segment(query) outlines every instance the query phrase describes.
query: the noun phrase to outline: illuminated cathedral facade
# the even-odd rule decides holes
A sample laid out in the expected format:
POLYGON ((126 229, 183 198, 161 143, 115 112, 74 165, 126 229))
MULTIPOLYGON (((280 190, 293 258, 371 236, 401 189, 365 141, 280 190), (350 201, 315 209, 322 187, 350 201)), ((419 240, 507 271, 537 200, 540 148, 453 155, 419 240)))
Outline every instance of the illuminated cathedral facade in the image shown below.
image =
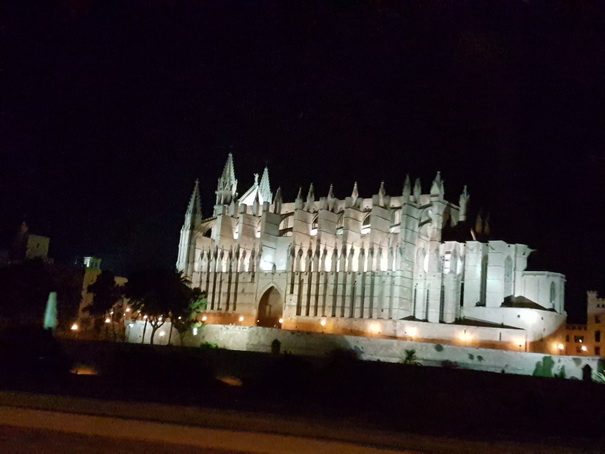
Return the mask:
POLYGON ((208 323, 254 325, 292 330, 388 337, 512 349, 549 351, 549 339, 564 321, 564 276, 558 273, 526 270, 528 257, 532 251, 528 246, 484 239, 468 222, 469 194, 465 186, 456 204, 446 200, 443 180, 438 171, 427 194, 418 179, 413 183, 407 176, 399 195, 388 195, 383 183, 371 197, 362 197, 355 183, 349 196, 339 200, 334 194, 332 186, 323 194, 316 192, 312 184, 292 202, 283 201, 280 189, 272 190, 267 167, 247 191, 238 196, 233 157, 229 155, 217 185, 215 204, 210 217, 202 217, 199 188, 196 182, 186 213, 180 236, 177 267, 198 287, 207 293, 208 307, 203 319, 208 323))

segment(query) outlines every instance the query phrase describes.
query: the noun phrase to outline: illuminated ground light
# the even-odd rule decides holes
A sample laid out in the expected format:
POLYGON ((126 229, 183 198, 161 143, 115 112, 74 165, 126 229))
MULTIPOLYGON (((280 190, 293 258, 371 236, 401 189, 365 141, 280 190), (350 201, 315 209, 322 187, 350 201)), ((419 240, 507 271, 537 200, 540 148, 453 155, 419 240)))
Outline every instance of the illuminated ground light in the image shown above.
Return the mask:
POLYGON ((586 346, 582 346, 581 349, 584 353, 585 352, 587 351, 587 347, 586 346))
POLYGON ((227 376, 221 376, 216 379, 230 386, 239 387, 243 384, 241 379, 235 377, 227 376))
POLYGON ((372 323, 369 327, 370 332, 375 334, 380 332, 380 325, 377 323, 372 323))
POLYGON ((207 316, 204 315, 202 318, 203 323, 204 322, 207 321, 207 316))
POLYGON ((327 322, 325 321, 327 320, 321 320, 320 323, 321 326, 325 327, 327 322))
POLYGON ((127 308, 126 307, 125 312, 131 312, 131 308, 127 308))
POLYGON ((111 320, 108 316, 105 320, 105 324, 106 322, 107 324, 111 322, 111 320))
POLYGON ((564 345, 560 343, 557 346, 557 347, 559 351, 563 351, 564 349, 564 345))
POLYGON ((524 339, 520 338, 515 338, 512 340, 513 344, 514 344, 520 348, 522 348, 524 343, 524 339))
POLYGON ((244 317, 242 316, 240 316, 238 320, 240 321, 238 322, 243 322, 244 321, 244 317))
POLYGON ((76 364, 71 368, 70 372, 71 374, 80 375, 98 375, 98 370, 94 366, 82 364, 76 364))
POLYGON ((471 340, 472 340, 472 334, 467 332, 462 332, 460 335, 461 340, 467 343, 471 340))
POLYGON ((279 321, 280 324, 283 324, 284 320, 283 318, 280 318, 279 321))
POLYGON ((79 327, 77 323, 73 323, 70 328, 72 332, 73 331, 78 331, 79 327))
POLYGON ((198 328, 195 328, 194 326, 193 331, 193 335, 196 336, 197 336, 198 332, 198 328))

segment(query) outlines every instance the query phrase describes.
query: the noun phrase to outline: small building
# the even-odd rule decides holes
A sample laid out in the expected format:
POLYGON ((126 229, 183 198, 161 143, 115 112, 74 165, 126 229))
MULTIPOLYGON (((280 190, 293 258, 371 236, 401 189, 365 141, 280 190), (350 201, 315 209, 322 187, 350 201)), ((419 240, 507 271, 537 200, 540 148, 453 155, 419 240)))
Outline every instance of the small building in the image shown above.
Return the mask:
POLYGON ((594 356, 605 356, 605 298, 599 298, 597 292, 593 291, 587 291, 587 320, 585 324, 566 324, 563 331, 560 344, 563 348, 565 354, 571 355, 594 356))

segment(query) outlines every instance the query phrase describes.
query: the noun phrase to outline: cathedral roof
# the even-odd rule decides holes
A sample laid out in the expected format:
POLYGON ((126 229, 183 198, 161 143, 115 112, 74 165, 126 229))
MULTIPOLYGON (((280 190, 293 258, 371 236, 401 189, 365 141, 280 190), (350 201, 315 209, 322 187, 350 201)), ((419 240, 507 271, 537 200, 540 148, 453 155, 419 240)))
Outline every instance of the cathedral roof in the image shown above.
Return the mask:
POLYGON ((255 180, 253 184, 242 196, 239 200, 239 204, 246 204, 247 206, 251 206, 257 198, 261 205, 265 202, 273 203, 272 202, 273 195, 270 189, 269 176, 267 167, 265 167, 260 181, 259 183, 258 174, 254 174, 255 180))

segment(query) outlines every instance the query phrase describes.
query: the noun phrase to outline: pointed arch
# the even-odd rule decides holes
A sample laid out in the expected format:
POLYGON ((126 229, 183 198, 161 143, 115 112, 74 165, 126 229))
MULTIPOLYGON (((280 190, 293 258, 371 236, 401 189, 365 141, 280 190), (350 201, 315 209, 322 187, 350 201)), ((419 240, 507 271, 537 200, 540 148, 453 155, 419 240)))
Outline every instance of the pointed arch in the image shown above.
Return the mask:
POLYGON ((257 320, 257 326, 268 327, 281 327, 280 321, 283 316, 283 297, 279 290, 272 284, 262 295, 258 303, 257 320))

